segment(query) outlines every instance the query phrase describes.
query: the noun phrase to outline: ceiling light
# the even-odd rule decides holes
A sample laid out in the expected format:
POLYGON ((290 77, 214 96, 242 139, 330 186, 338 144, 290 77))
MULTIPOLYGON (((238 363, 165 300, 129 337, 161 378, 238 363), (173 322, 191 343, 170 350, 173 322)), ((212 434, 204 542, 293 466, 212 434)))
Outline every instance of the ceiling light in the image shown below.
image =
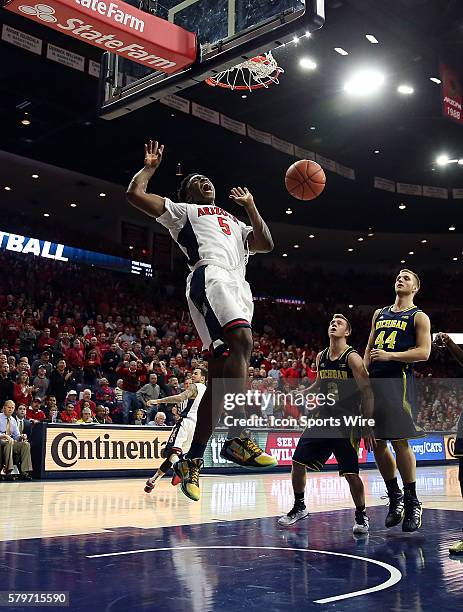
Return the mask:
POLYGON ((347 56, 348 54, 348 52, 342 48, 338 47, 337 47, 333 49, 335 50, 334 51, 343 56, 347 56))
POLYGON ((448 228, 450 232, 451 231, 455 231, 455 229, 456 229, 454 225, 452 225, 448 228))
POLYGON ((426 241, 428 240, 425 239, 421 240, 422 245, 423 244, 426 244, 428 242, 426 241))
POLYGON ((443 154, 438 157, 437 156, 436 162, 438 165, 443 166, 449 163, 449 159, 448 155, 444 154, 443 154))
POLYGON ((400 85, 399 85, 397 89, 398 93, 405 95, 412 95, 414 92, 414 88, 408 85, 404 84, 400 85))
POLYGON ((368 237, 370 237, 374 236, 374 233, 373 232, 369 232, 368 235, 368 237))
POLYGON ((374 154, 379 154, 380 152, 380 150, 374 150, 374 154))
POLYGON ((400 262, 401 264, 405 264, 405 260, 401 260, 400 262))
POLYGON ((441 84, 441 80, 438 78, 434 77, 430 77, 430 80, 435 83, 437 84, 441 84))
POLYGON ((454 256, 453 261, 458 261, 458 259, 459 258, 455 257, 454 256))
POLYGON ((317 68, 317 66, 316 62, 309 58, 305 57, 299 60, 299 64, 301 68, 309 70, 313 70, 317 68))
POLYGON ((241 97, 242 99, 246 99, 247 97, 246 93, 245 95, 244 93, 241 97))
POLYGON ((349 304, 348 307, 352 309, 354 306, 353 304, 349 304))
POLYGON ((7 186, 6 187, 5 185, 4 190, 9 191, 11 191, 11 187, 7 186))
POLYGON ((309 38, 311 37, 311 33, 308 31, 305 32, 305 37, 309 38))
POLYGON ((285 212, 289 215, 292 214, 293 210, 292 212, 292 209, 288 208, 285 212))
POLYGON ((49 213, 44 213, 43 216, 45 217, 49 217, 50 216, 49 213))
POLYGON ((310 240, 311 239, 315 238, 315 235, 311 234, 309 236, 310 240))
POLYGON ((282 256, 283 257, 287 257, 287 253, 283 253, 282 256))
POLYGON ((378 92, 384 83, 386 77, 382 73, 372 70, 363 70, 354 74, 346 83, 344 87, 344 92, 357 96, 367 96, 378 92))
POLYGON ((299 247, 299 245, 298 244, 294 244, 293 247, 293 248, 298 249, 299 247))
POLYGON ((38 179, 39 177, 39 175, 38 174, 34 174, 32 175, 31 175, 33 179, 38 179))
POLYGON ((348 252, 353 252, 354 249, 352 248, 348 248, 348 252))
POLYGON ((315 126, 311 126, 310 129, 311 131, 315 131, 316 129, 316 127, 315 126))
POLYGON ((406 209, 406 205, 403 203, 402 202, 399 206, 399 209, 402 210, 406 209))
POLYGON ((415 252, 411 251, 407 254, 412 255, 414 255, 414 253, 415 252))
POLYGON ((366 34, 366 37, 369 42, 373 44, 379 44, 379 42, 374 35, 370 34, 366 34))
POLYGON ((106 197, 106 193, 102 192, 98 195, 101 197, 106 197))
POLYGON ((364 238, 363 237, 359 237, 357 240, 360 242, 364 240, 364 238))
POLYGON ((131 245, 129 246, 129 250, 133 250, 134 247, 131 245))
POLYGON ((21 119, 21 124, 25 126, 29 126, 31 123, 31 121, 27 119, 23 119, 22 121, 21 119))
POLYGON ((463 159, 459 159, 458 162, 459 165, 463 165, 463 159))
POLYGON ((292 41, 294 44, 298 44, 299 40, 299 37, 298 36, 294 36, 292 41))
POLYGON ((75 208, 77 207, 77 204, 76 203, 72 203, 71 202, 70 207, 75 208))

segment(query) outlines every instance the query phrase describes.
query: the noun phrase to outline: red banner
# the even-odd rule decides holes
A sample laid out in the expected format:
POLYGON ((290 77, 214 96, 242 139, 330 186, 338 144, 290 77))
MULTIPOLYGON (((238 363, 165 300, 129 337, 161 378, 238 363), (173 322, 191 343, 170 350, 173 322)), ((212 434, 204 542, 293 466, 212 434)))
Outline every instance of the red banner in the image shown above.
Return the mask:
POLYGON ((23 16, 106 51, 118 54, 126 58, 151 68, 168 73, 175 73, 190 66, 196 60, 196 35, 172 23, 142 11, 122 1, 102 0, 47 0, 43 3, 32 0, 0 0, 7 10, 23 16))
POLYGON ((443 115, 455 121, 461 125, 463 125, 463 121, 462 104, 463 100, 461 83, 458 74, 447 66, 441 63, 440 70, 442 83, 443 105, 443 115))
MULTIPOLYGON (((270 432, 267 437, 266 452, 277 459, 280 466, 289 466, 292 462, 292 458, 298 442, 303 432, 270 432)), ((359 463, 366 463, 368 454, 364 447, 362 439, 359 451, 359 463)), ((327 463, 328 465, 337 464, 336 458, 332 454, 327 463)))

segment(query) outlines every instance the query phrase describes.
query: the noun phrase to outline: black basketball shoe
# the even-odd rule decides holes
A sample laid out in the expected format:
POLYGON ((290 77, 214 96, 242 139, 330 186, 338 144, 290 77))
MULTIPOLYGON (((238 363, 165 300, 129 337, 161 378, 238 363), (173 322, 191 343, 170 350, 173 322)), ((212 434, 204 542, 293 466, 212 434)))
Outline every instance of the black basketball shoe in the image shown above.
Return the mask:
POLYGON ((416 497, 406 496, 404 502, 404 517, 402 525, 402 531, 407 532, 413 532, 417 530, 421 527, 422 513, 422 505, 416 497))
POLYGON ((386 517, 385 524, 386 528, 390 528, 400 524, 404 516, 404 497, 401 491, 397 493, 392 493, 388 494, 389 500, 389 509, 388 513, 386 517))

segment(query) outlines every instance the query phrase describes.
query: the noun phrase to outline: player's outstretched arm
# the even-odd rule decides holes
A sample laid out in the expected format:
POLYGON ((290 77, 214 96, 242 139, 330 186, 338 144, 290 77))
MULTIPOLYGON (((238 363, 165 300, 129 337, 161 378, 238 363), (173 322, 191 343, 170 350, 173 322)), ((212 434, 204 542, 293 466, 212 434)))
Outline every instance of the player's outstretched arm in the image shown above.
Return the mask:
POLYGON ((179 394, 172 396, 167 396, 163 398, 147 401, 148 405, 167 404, 175 404, 180 403, 188 399, 196 398, 197 392, 197 387, 193 382, 186 390, 179 394))
POLYGON ((157 141, 150 140, 145 146, 144 166, 133 178, 127 190, 126 195, 127 199, 131 205, 145 213, 156 218, 162 215, 165 210, 165 199, 158 195, 146 193, 147 186, 149 181, 161 163, 164 149, 164 145, 159 145, 157 141))
POLYGON ((247 188, 236 187, 232 189, 229 197, 236 203, 245 209, 251 223, 253 229, 248 238, 248 243, 250 251, 257 253, 264 253, 271 252, 274 247, 274 243, 269 228, 258 211, 252 195, 247 188))
POLYGON ((375 326, 376 320, 380 312, 380 309, 377 309, 373 315, 371 329, 367 345, 365 351, 363 360, 365 368, 368 372, 370 366, 371 360, 370 353, 373 348, 374 340, 375 326))

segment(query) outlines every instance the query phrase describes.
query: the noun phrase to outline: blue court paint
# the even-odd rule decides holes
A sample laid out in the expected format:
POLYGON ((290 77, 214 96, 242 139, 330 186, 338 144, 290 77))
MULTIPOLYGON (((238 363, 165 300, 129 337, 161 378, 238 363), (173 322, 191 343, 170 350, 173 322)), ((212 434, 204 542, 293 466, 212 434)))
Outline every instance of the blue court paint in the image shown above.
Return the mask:
POLYGON ((85 611, 131 612, 160 610, 164 612, 251 611, 279 612, 289 610, 315 610, 376 612, 380 609, 401 612, 455 611, 461 608, 463 600, 463 562, 449 558, 447 547, 461 535, 463 513, 454 511, 424 510, 422 530, 413 534, 403 534, 399 527, 387 531, 383 526, 386 507, 369 508, 371 531, 368 536, 352 536, 353 513, 349 510, 316 513, 287 530, 278 527, 275 518, 217 522, 206 524, 149 529, 123 528, 101 533, 0 543, 1 575, 1 590, 64 590, 70 592, 70 610, 85 611), (335 601, 331 598, 384 585, 392 576, 395 583, 382 590, 335 601))

